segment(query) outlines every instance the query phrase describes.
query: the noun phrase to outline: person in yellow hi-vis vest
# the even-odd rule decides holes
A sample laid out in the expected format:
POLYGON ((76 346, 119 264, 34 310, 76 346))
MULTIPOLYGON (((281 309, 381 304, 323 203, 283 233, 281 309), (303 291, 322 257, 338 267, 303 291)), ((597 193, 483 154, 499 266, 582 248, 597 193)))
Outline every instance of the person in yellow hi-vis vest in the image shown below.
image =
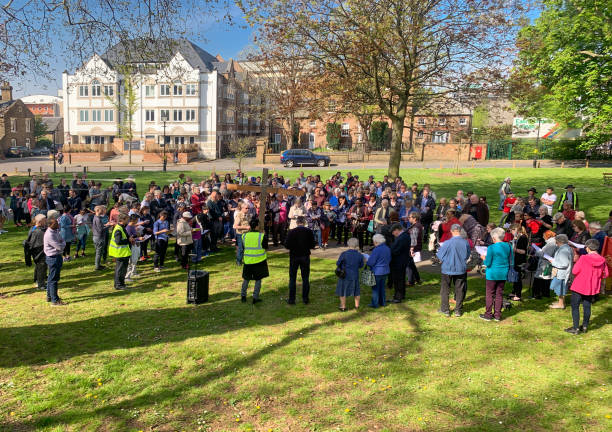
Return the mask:
POLYGON ((246 302, 247 289, 250 281, 254 279, 255 283, 253 294, 253 304, 260 302, 259 296, 261 288, 261 280, 269 275, 266 250, 268 247, 268 240, 266 235, 257 231, 259 222, 257 218, 254 218, 249 222, 250 230, 242 235, 242 240, 244 247, 243 264, 244 262, 242 276, 243 280, 241 292, 241 301, 246 302))
POLYGON ((114 288, 117 290, 122 290, 126 288, 125 279, 131 254, 130 244, 134 242, 133 238, 128 237, 125 228, 129 219, 128 215, 121 213, 118 217, 118 221, 113 230, 110 238, 108 255, 116 259, 114 282, 114 288))

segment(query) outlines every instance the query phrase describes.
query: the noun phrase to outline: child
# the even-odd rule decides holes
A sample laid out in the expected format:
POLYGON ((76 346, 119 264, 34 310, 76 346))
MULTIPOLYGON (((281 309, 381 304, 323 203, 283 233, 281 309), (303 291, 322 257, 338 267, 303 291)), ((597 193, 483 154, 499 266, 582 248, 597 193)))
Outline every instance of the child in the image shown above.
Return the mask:
POLYGON ((325 249, 328 247, 328 243, 331 227, 335 222, 336 217, 336 213, 331 209, 331 205, 327 200, 323 206, 323 212, 324 216, 322 219, 322 228, 321 233, 323 249, 325 249))
MULTIPOLYGON (((152 235, 153 229, 154 220, 150 212, 150 206, 143 206, 141 209, 141 213, 139 221, 143 228, 143 235, 152 235)), ((150 237, 141 243, 141 254, 140 261, 144 261, 150 258, 148 252, 148 248, 150 237)))
POLYGON ((168 242, 168 235, 170 226, 167 220, 169 214, 165 211, 161 211, 159 214, 159 219, 153 224, 153 234, 155 237, 155 247, 154 268, 155 272, 160 272, 164 267, 166 253, 168 242))
POLYGON ((74 231, 74 221, 71 212, 72 208, 68 205, 64 209, 64 214, 59 217, 58 221, 59 225, 60 233, 66 244, 63 252, 64 262, 70 261, 70 249, 71 243, 75 240, 74 231))
POLYGON ((75 217, 76 229, 76 240, 77 244, 74 258, 77 259, 79 250, 83 251, 82 252, 81 257, 85 257, 85 250, 87 238, 89 234, 90 229, 87 223, 87 210, 83 207, 75 217))
POLYGON ((140 243, 143 238, 141 234, 142 228, 138 222, 139 216, 136 214, 132 214, 129 218, 129 222, 126 228, 126 234, 135 240, 131 247, 131 257, 128 265, 128 269, 126 275, 126 282, 131 282, 134 278, 139 276, 136 268, 140 255, 141 248, 140 247, 140 243))

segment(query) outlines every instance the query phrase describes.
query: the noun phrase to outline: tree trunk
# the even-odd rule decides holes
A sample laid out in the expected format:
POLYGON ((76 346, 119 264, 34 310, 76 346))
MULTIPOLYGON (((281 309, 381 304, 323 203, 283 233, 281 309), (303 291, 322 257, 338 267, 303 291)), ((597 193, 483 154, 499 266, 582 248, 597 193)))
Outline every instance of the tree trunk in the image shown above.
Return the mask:
POLYGON ((424 159, 425 145, 425 141, 422 142, 421 156, 421 160, 423 163, 424 159))
POLYGON ((410 152, 414 152, 413 138, 414 134, 414 125, 415 113, 414 109, 411 109, 410 121, 409 140, 409 146, 408 151, 410 152))
POLYGON ((402 141, 405 117, 405 115, 392 118, 392 135, 389 159, 388 174, 391 179, 394 179, 399 176, 399 172, 401 159, 402 141))

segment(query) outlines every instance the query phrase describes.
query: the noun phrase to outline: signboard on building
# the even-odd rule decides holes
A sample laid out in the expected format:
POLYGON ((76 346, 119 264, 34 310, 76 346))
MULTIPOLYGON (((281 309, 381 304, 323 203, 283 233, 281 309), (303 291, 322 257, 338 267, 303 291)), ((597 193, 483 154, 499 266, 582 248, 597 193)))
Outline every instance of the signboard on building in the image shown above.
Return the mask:
POLYGON ((564 128, 558 123, 551 119, 541 118, 539 122, 537 118, 531 118, 515 117, 513 122, 512 131, 512 138, 530 138, 535 139, 539 137, 541 139, 557 139, 561 138, 566 139, 572 139, 579 138, 581 134, 581 129, 576 129, 564 128))

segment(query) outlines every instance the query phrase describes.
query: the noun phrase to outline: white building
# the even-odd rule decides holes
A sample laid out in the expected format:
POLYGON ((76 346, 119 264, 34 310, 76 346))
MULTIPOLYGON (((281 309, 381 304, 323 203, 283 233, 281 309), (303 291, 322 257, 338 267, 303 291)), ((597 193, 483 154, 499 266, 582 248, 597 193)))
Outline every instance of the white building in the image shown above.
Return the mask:
POLYGON ((215 57, 187 40, 174 40, 170 55, 159 54, 157 59, 140 59, 136 61, 126 61, 120 48, 116 47, 101 55, 95 55, 82 67, 70 75, 66 70, 63 74, 64 126, 66 144, 100 144, 119 152, 128 150, 128 143, 124 142, 123 148, 111 147, 115 137, 120 137, 119 126, 122 122, 125 130, 128 123, 120 114, 118 107, 125 105, 125 66, 129 66, 134 83, 135 109, 131 122, 132 150, 144 150, 146 146, 158 146, 166 140, 169 149, 191 147, 196 148, 201 156, 211 159, 223 156, 227 151, 227 144, 238 135, 261 135, 262 128, 255 128, 255 118, 246 122, 254 127, 243 127, 245 114, 250 112, 248 97, 243 95, 241 83, 246 79, 246 75, 234 61, 225 61, 219 57, 215 57))

